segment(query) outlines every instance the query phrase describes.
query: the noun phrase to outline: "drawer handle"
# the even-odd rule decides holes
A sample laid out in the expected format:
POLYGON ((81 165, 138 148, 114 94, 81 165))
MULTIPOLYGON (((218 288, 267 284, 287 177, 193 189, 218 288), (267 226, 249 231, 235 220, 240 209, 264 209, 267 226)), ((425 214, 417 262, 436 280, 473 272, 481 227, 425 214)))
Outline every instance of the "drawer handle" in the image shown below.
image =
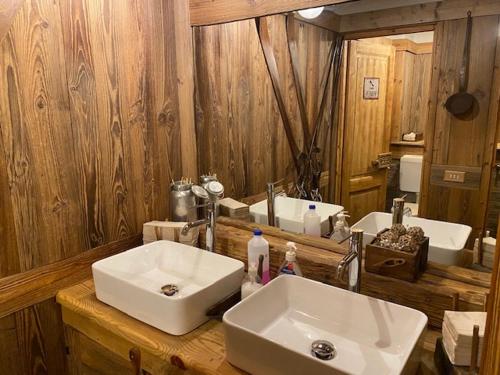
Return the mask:
POLYGON ((134 347, 129 350, 129 358, 132 364, 133 369, 135 375, 142 375, 141 366, 141 352, 139 348, 135 347, 134 347))

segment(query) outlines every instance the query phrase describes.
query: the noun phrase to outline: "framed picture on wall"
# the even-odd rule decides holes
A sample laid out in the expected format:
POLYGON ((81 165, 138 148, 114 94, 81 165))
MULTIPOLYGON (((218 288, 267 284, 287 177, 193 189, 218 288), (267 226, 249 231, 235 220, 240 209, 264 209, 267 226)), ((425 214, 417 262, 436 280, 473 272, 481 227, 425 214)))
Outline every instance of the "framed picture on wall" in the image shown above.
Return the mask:
POLYGON ((367 99, 371 100, 380 98, 379 97, 379 87, 380 79, 376 77, 365 77, 364 79, 363 94, 363 99, 367 99))

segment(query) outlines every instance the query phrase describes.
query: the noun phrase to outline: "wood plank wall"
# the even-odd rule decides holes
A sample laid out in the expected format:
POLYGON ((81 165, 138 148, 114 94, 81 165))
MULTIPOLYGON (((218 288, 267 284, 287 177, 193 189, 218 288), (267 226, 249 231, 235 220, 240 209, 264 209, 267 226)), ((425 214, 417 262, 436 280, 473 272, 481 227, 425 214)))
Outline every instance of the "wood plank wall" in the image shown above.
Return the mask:
MULTIPOLYGON (((236 198, 257 194, 265 190, 266 183, 280 179, 293 172, 293 164, 263 54, 260 46, 254 20, 247 20, 213 26, 195 27, 196 95, 196 117, 200 173, 211 171, 216 172, 226 189, 226 194, 236 198)), ((320 87, 330 44, 335 34, 325 29, 298 21, 299 28, 298 47, 301 85, 305 91, 304 97, 310 128, 318 110, 320 87)), ((300 120, 286 40, 284 15, 270 16, 271 35, 280 74, 281 84, 296 140, 301 146, 303 142, 300 120)), ((329 99, 322 120, 323 124, 318 143, 322 149, 323 170, 328 170, 330 134, 327 126, 331 110, 331 89, 329 89, 329 99)))
POLYGON ((411 131, 416 132, 424 133, 427 121, 427 111, 429 96, 431 75, 432 57, 432 47, 423 49, 419 49, 419 44, 413 42, 409 40, 394 40, 393 43, 396 47, 393 107, 391 121, 391 142, 397 142, 402 140, 402 135, 411 131))
MULTIPOLYGON (((165 218, 168 212, 167 191, 170 179, 182 176, 181 162, 196 166, 195 150, 182 158, 178 83, 176 38, 186 38, 186 34, 177 35, 182 28, 174 22, 174 0, 123 1, 119 0, 25 0, 0 45, 0 250, 0 277, 25 271, 71 257, 83 251, 141 233, 143 221, 165 218)), ((0 319, 0 374, 64 373, 63 339, 58 308, 54 300, 48 300, 0 319)), ((184 103, 184 108, 193 111, 193 103, 184 103)))
POLYGON ((473 227, 472 242, 481 229, 488 195, 481 193, 481 189, 489 184, 489 174, 485 172, 490 166, 495 139, 495 131, 498 118, 496 113, 489 115, 490 106, 498 101, 497 87, 493 87, 493 76, 497 51, 499 23, 499 16, 474 17, 471 44, 470 72, 467 90, 472 93, 477 101, 474 115, 466 119, 459 119, 452 116, 446 111, 444 104, 447 98, 458 90, 458 73, 461 64, 466 25, 466 19, 440 22, 436 24, 428 124, 426 133, 421 205, 423 215, 430 218, 467 224, 473 227), (444 169, 463 170, 471 177, 472 184, 447 184, 442 181, 442 173, 444 169))

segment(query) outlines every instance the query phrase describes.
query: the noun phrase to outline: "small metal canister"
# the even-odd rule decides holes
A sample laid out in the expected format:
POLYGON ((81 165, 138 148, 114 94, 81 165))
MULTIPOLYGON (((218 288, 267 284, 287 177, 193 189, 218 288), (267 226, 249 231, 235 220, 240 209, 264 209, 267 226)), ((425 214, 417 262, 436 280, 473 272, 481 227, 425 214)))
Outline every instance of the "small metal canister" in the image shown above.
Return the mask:
POLYGON ((176 181, 171 184, 170 191, 170 220, 177 222, 189 222, 197 219, 196 198, 191 190, 192 184, 180 181, 176 181))

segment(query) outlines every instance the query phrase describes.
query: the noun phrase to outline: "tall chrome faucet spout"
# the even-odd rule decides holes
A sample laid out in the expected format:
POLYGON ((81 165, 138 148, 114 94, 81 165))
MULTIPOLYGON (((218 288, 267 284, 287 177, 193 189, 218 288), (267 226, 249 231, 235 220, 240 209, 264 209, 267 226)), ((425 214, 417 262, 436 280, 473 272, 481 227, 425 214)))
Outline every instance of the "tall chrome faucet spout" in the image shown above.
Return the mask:
POLYGON ((211 181, 206 188, 198 186, 192 188, 194 194, 199 198, 208 200, 207 204, 201 206, 207 207, 206 216, 204 219, 189 222, 183 227, 181 232, 185 236, 191 228, 207 224, 206 225, 206 250, 213 252, 215 251, 216 237, 217 199, 223 194, 224 188, 218 181, 211 181))
POLYGON ((363 230, 359 229, 352 229, 352 233, 350 237, 350 243, 349 252, 339 263, 337 267, 337 280, 343 280, 347 269, 348 273, 348 278, 347 282, 348 286, 348 290, 358 293, 360 293, 361 281, 363 238, 363 230))

